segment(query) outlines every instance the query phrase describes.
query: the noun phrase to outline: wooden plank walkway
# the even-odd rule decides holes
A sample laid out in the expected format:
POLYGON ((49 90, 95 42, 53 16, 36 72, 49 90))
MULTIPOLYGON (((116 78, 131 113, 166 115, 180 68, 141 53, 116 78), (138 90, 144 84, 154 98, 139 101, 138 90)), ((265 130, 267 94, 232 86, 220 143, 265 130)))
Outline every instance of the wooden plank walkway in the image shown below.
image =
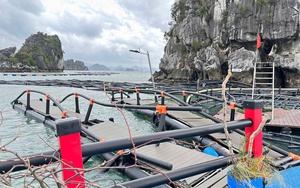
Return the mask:
MULTIPOLYGON (((198 151, 189 149, 169 142, 164 142, 166 143, 161 143, 158 147, 156 144, 152 145, 148 145, 137 149, 137 153, 152 157, 152 158, 164 161, 173 164, 173 170, 181 168, 211 160, 216 158, 198 151)), ((110 140, 122 138, 129 138, 129 135, 127 127, 121 126, 116 124, 112 122, 101 122, 103 123, 95 124, 88 129, 101 138, 105 138, 106 140, 110 140)), ((188 183, 191 183, 203 176, 206 173, 187 178, 184 180, 188 183)), ((154 168, 163 172, 169 171, 157 166, 148 164, 150 166, 154 168)), ((133 136, 139 135, 139 133, 135 131, 131 131, 133 136)))
POLYGON ((216 124, 212 120, 204 118, 191 112, 187 111, 168 111, 167 115, 168 114, 171 117, 189 126, 190 127, 197 127, 210 124, 216 124))
MULTIPOLYGON (((191 127, 196 127, 210 124, 214 124, 215 122, 209 119, 205 118, 202 117, 198 115, 188 111, 172 111, 168 110, 167 113, 167 115, 191 127)), ((136 104, 136 100, 131 98, 125 98, 124 101, 125 102, 128 104, 136 104)), ((157 105, 149 100, 143 101, 145 100, 142 100, 140 101, 141 105, 157 105)), ((165 105, 169 106, 178 106, 178 104, 172 103, 168 104, 165 105)), ((166 100, 165 102, 167 102, 166 100)))
MULTIPOLYGON (((168 111, 167 113, 170 117, 179 121, 185 124, 190 127, 196 127, 206 125, 212 125, 216 123, 210 119, 204 118, 198 115, 188 111, 168 111)), ((230 135, 232 142, 233 147, 237 150, 240 150, 244 142, 244 136, 239 134, 235 132, 231 132, 230 135)), ((224 133, 213 133, 215 134, 210 134, 214 139, 218 140, 227 146, 226 142, 226 138, 224 133)), ((270 150, 269 155, 270 156, 275 158, 279 157, 283 156, 277 152, 271 151, 270 150)), ((239 119, 244 119, 244 114, 236 112, 236 117, 239 117, 239 119)), ((231 108, 229 106, 227 109, 227 114, 228 122, 230 119, 230 112, 231 108)), ((219 112, 220 114, 217 118, 222 120, 223 116, 222 112, 219 112)), ((178 106, 178 105, 171 103, 173 104, 166 104, 169 106, 178 106)))
MULTIPOLYGON (((281 127, 300 128, 300 110, 298 109, 293 109, 287 110, 280 108, 275 108, 274 111, 274 119, 273 119, 268 123, 265 125, 268 126, 281 127)), ((244 114, 236 111, 235 114, 235 118, 236 120, 240 119, 244 119, 244 114)), ((222 109, 213 117, 215 117, 219 119, 223 119, 223 109, 222 109)), ((230 119, 230 113, 231 109, 232 108, 228 107, 226 109, 226 120, 229 121, 230 119)), ((270 116, 271 118, 271 112, 264 112, 270 116)))

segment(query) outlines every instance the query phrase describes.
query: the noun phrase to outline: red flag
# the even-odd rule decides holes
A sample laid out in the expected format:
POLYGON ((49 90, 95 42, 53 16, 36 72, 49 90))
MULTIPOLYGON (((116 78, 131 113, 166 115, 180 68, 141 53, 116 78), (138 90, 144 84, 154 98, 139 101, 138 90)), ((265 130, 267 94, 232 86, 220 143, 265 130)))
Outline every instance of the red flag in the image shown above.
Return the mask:
POLYGON ((257 44, 256 49, 259 49, 261 46, 261 38, 259 34, 257 36, 257 44))

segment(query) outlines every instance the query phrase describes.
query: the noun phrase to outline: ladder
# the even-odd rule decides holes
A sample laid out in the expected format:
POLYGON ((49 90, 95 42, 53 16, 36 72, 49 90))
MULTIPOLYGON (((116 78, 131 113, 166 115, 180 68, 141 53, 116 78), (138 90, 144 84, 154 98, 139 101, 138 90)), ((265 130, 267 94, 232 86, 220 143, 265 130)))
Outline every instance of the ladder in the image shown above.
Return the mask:
POLYGON ((269 107, 271 110, 271 119, 274 119, 274 70, 275 72, 274 62, 255 62, 253 74, 252 98, 252 99, 259 100, 263 100, 264 104, 264 107, 269 107))

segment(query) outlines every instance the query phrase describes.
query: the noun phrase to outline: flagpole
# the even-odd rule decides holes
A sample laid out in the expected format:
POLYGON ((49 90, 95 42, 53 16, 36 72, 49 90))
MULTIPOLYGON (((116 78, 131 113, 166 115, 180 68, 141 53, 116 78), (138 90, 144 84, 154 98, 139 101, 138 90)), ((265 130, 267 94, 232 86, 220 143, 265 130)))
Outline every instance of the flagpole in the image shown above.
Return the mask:
POLYGON ((255 54, 254 70, 253 76, 253 80, 252 93, 252 100, 254 97, 254 93, 255 81, 256 69, 256 65, 258 57, 257 58, 258 54, 258 50, 261 46, 261 38, 259 34, 257 34, 257 42, 255 54))

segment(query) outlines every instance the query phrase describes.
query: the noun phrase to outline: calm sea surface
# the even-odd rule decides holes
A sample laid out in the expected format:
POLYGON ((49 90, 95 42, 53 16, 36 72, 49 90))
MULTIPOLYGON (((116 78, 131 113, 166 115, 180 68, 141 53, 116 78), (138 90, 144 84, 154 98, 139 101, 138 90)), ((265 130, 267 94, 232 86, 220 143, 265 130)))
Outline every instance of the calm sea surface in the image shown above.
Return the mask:
MULTIPOLYGON (((42 91, 49 94, 56 99, 62 99, 68 94, 76 92, 93 98, 100 101, 109 103, 109 99, 104 92, 88 90, 77 88, 65 87, 31 86, 21 85, 0 85, 0 109, 2 116, 0 120, 3 121, 0 128, 1 146, 16 138, 18 138, 8 145, 7 149, 14 151, 21 155, 26 155, 51 150, 50 146, 58 149, 58 143, 53 131, 49 128, 34 120, 26 117, 21 113, 13 109, 10 103, 22 92, 28 89, 42 91)), ((30 80, 63 79, 65 80, 70 79, 95 80, 107 81, 130 82, 147 82, 150 77, 150 73, 144 72, 124 72, 126 71, 116 74, 112 74, 109 76, 23 76, 5 76, 0 72, 0 80, 30 80)), ((107 187, 113 184, 113 180, 119 183, 128 179, 115 170, 111 170, 104 175, 100 175, 98 170, 85 174, 85 176, 92 181, 100 180, 97 184, 107 187)), ((98 105, 94 105, 91 116, 101 120, 107 120, 111 117, 114 117, 116 123, 125 126, 125 121, 118 110, 104 107, 98 105)), ((138 116, 128 111, 124 110, 124 112, 131 128, 143 133, 149 133, 154 132, 154 128, 144 117, 138 116)), ((63 107, 74 111, 74 101, 71 96, 70 99, 62 103, 63 107)), ((90 102, 79 98, 80 104, 80 111, 84 114, 88 108, 89 103, 90 102)), ((85 165, 86 168, 92 167, 103 162, 96 158, 91 158, 85 165)), ((0 160, 14 156, 8 153, 0 153, 0 160)), ((23 179, 13 181, 14 186, 18 187, 22 187, 23 179)), ((44 98, 42 95, 31 93, 31 98, 44 98)), ((54 183, 48 182, 51 186, 54 183)))

